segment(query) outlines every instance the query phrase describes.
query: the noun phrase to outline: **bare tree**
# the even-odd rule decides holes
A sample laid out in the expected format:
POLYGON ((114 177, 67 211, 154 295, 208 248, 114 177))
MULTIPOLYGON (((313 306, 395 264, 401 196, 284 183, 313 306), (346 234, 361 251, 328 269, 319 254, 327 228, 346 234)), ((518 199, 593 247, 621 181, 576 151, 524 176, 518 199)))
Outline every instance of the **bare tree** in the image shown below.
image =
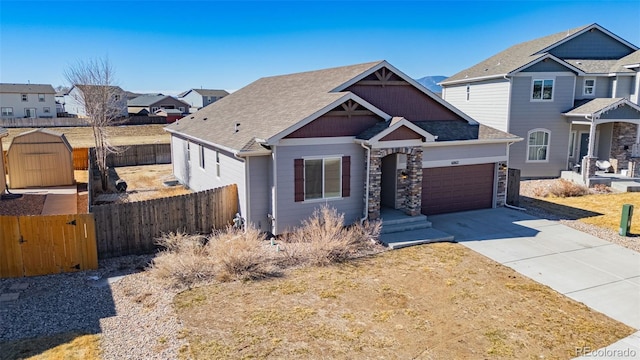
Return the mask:
POLYGON ((108 176, 107 155, 118 151, 109 141, 109 127, 118 123, 122 116, 122 103, 125 99, 120 88, 114 85, 114 69, 107 58, 101 58, 84 61, 79 61, 65 70, 64 75, 71 88, 69 95, 84 109, 84 114, 79 114, 85 117, 92 129, 95 143, 96 162, 100 173, 102 190, 106 191, 108 187, 108 176))

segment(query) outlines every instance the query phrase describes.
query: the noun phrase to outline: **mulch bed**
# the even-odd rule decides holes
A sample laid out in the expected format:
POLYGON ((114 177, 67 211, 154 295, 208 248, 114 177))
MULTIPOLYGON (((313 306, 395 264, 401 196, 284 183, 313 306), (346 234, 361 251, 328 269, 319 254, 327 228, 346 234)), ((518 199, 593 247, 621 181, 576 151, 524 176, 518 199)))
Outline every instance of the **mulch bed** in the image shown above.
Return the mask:
POLYGON ((21 215, 40 215, 42 211, 46 197, 46 195, 24 194, 22 197, 14 199, 4 199, 0 200, 0 215, 18 216, 21 215))

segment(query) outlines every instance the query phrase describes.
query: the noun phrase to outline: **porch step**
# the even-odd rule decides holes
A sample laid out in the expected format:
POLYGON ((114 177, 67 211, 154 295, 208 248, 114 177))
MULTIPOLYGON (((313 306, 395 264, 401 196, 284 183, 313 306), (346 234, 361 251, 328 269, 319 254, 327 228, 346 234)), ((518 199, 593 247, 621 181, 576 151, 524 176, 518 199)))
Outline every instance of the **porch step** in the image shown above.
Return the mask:
POLYGON ((382 222, 382 227, 381 234, 395 233, 421 229, 426 229, 431 228, 432 224, 428 221, 426 216, 421 214, 422 215, 414 216, 389 217, 385 218, 383 215, 382 222))
POLYGON ((640 181, 615 181, 611 183, 610 187, 618 191, 623 192, 640 192, 640 181))
POLYGON ((393 233, 388 233, 380 235, 380 240, 391 249, 398 249, 410 246, 440 242, 454 242, 454 236, 439 230, 432 228, 422 229, 393 233))

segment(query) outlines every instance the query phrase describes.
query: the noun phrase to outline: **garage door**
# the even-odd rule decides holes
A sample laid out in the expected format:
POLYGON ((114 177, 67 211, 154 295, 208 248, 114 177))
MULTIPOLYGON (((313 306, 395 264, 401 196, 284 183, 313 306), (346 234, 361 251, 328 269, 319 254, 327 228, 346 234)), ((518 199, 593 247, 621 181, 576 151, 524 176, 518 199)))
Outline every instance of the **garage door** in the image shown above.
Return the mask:
POLYGON ((428 215, 486 208, 491 208, 493 204, 494 170, 494 163, 451 167, 428 168, 423 169, 422 196, 422 213, 428 215))

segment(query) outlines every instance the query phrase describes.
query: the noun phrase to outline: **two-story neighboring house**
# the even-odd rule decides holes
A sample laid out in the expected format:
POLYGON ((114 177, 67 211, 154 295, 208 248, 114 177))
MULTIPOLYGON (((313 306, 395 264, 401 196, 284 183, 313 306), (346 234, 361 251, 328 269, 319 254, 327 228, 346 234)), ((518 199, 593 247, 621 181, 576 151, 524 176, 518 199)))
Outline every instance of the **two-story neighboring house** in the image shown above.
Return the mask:
POLYGON ((610 163, 614 172, 639 176, 640 151, 639 146, 640 107, 638 103, 640 51, 637 46, 623 39, 597 24, 592 24, 515 45, 441 82, 444 99, 482 123, 519 136, 526 140, 510 147, 509 167, 521 168, 523 177, 558 177, 563 170, 582 171, 586 184, 594 175, 598 165, 610 163))
POLYGON ((0 115, 2 119, 31 118, 56 118, 56 113, 55 91, 50 84, 18 84, 0 83, 0 115))
POLYGON ((190 108, 190 112, 192 113, 230 94, 226 90, 205 89, 191 89, 177 95, 179 99, 189 104, 190 108))
MULTIPOLYGON (((90 92, 90 94, 98 94, 102 93, 101 87, 104 85, 74 85, 64 96, 64 109, 67 114, 76 116, 82 118, 87 117, 83 100, 83 92, 90 92)), ((108 90, 109 95, 110 95, 114 111, 117 112, 117 116, 124 117, 128 116, 126 92, 117 86, 110 86, 108 90)))

